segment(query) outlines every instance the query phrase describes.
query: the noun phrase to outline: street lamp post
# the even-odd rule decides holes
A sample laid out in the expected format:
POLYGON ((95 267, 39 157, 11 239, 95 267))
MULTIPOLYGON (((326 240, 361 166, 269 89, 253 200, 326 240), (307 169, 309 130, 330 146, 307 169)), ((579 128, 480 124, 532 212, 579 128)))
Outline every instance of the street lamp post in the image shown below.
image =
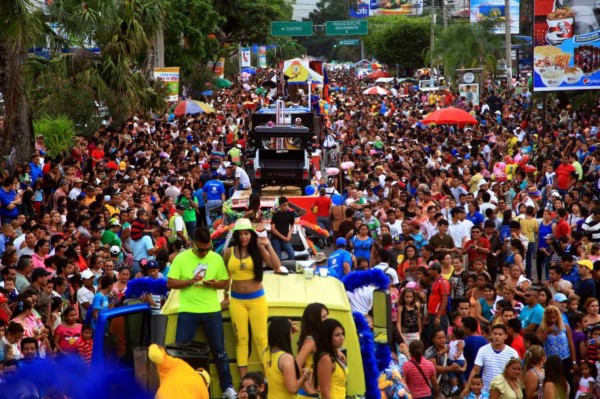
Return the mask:
POLYGON ((512 59, 511 36, 511 19, 510 4, 510 0, 505 0, 505 50, 506 48, 505 54, 507 66, 506 74, 507 78, 507 90, 512 90, 512 59))

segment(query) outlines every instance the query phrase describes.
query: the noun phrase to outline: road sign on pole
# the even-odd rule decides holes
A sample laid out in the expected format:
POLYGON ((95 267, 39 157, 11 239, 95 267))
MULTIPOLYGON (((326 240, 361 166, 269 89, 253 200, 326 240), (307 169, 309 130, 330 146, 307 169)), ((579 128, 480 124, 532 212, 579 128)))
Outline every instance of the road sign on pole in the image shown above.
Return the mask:
POLYGON ((368 35, 368 21, 364 20, 346 20, 344 21, 326 21, 326 36, 352 35, 368 35))
POLYGON ((312 36, 313 32, 313 22, 304 22, 282 21, 272 21, 271 24, 271 36, 312 36))
POLYGON ((357 46, 360 44, 360 40, 358 39, 347 39, 345 40, 340 40, 339 43, 340 45, 349 46, 357 46))

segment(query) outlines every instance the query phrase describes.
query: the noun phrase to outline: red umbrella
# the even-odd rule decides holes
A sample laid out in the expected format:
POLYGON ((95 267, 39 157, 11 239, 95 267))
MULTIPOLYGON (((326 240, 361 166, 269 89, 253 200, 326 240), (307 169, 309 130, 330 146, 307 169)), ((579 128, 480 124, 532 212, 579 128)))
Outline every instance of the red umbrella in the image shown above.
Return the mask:
POLYGON ((475 125, 479 122, 469 113, 461 109, 450 107, 447 108, 443 108, 433 112, 426 117, 422 122, 424 124, 429 124, 434 123, 438 125, 443 124, 455 124, 460 126, 469 125, 475 125))
POLYGON ((389 77, 391 77, 391 74, 380 69, 378 69, 366 76, 369 78, 376 79, 384 77, 384 78, 389 77))

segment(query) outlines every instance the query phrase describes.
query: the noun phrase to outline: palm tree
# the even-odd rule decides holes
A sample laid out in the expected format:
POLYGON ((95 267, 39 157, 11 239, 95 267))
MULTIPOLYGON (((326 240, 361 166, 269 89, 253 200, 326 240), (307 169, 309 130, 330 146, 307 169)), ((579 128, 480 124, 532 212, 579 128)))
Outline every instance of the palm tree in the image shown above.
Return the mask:
MULTIPOLYGON (((503 50, 503 36, 494 33, 492 30, 496 23, 497 22, 490 21, 472 24, 468 22, 463 22, 450 25, 448 28, 436 34, 435 54, 433 54, 435 65, 443 65, 444 69, 444 75, 448 78, 454 79, 455 75, 455 70, 459 68, 469 68, 482 67, 484 72, 492 72, 496 69, 497 54, 503 50)), ((431 58, 431 53, 427 55, 431 58)))
POLYGON ((27 57, 27 51, 41 34, 46 31, 42 11, 35 6, 31 0, 0 0, 0 64, 0 93, 4 99, 5 109, 5 119, 4 124, 0 126, 0 154, 9 156, 9 168, 13 168, 16 162, 28 161, 32 153, 34 144, 32 121, 24 84, 23 64, 27 57))
POLYGON ((56 54, 49 62, 37 64, 50 68, 61 78, 70 78, 77 85, 92 89, 96 96, 96 101, 107 105, 114 120, 118 123, 122 121, 133 112, 148 111, 152 109, 162 111, 166 104, 160 90, 156 90, 147 79, 147 55, 153 51, 156 36, 162 27, 165 17, 164 0, 91 0, 83 3, 79 0, 55 0, 49 8, 50 20, 63 28, 71 49, 76 48, 76 51, 56 54), (96 47, 101 50, 96 54, 87 48, 96 47))

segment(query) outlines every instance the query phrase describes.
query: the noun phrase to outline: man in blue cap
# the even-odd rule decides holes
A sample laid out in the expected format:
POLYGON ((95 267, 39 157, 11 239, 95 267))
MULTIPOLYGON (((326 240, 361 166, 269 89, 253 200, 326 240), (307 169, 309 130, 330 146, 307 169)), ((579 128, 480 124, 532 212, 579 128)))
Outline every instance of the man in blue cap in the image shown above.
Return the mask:
POLYGON ((356 264, 356 259, 353 254, 346 250, 347 243, 346 238, 340 237, 336 239, 335 245, 337 249, 329 256, 328 261, 328 267, 334 270, 340 278, 348 274, 351 270, 355 268, 356 264))

